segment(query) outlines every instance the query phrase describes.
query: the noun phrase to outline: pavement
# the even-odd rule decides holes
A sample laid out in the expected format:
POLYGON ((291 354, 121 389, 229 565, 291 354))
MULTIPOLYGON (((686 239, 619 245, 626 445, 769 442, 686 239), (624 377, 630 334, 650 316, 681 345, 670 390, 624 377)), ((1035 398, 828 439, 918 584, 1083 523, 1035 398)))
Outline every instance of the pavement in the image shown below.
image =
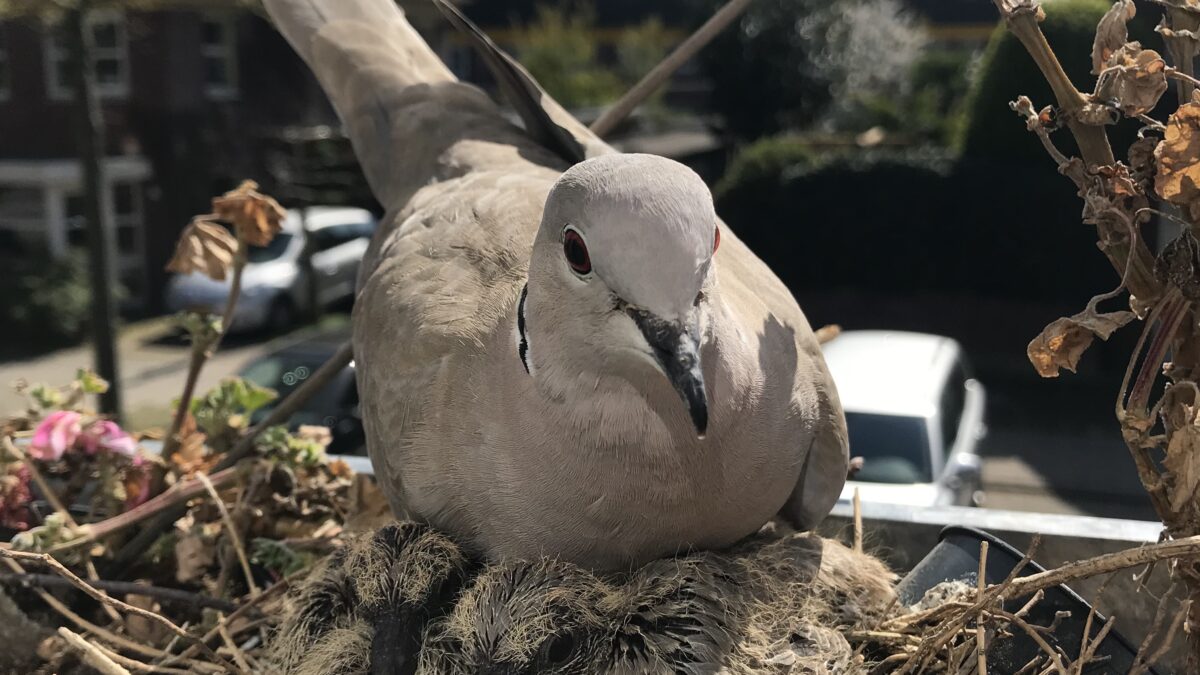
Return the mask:
MULTIPOLYGON (((144 430, 169 425, 173 402, 180 396, 190 359, 190 345, 178 336, 170 318, 162 317, 124 326, 118 339, 118 353, 126 427, 144 430)), ((73 380, 78 369, 92 366, 93 360, 90 344, 56 351, 36 358, 0 363, 0 415, 21 412, 27 403, 15 390, 15 385, 22 380, 31 384, 65 385, 73 380)), ((281 336, 230 335, 202 370, 196 392, 204 392, 257 357, 309 335, 315 329, 309 326, 281 336)), ((346 320, 343 315, 331 315, 320 327, 346 320)))

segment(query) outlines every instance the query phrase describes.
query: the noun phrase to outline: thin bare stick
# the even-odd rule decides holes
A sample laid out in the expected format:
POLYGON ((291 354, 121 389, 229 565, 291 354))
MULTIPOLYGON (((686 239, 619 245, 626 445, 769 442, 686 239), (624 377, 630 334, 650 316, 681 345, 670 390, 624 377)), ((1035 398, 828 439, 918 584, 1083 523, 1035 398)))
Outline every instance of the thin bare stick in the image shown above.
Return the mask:
MULTIPOLYGON (((237 607, 229 601, 179 589, 156 586, 135 582, 96 580, 89 580, 90 584, 99 590, 120 595, 141 595, 162 601, 173 602, 198 607, 206 607, 224 611, 232 611, 237 607)), ((68 580, 55 575, 31 573, 0 574, 0 585, 16 585, 36 587, 69 587, 74 585, 68 580)))
MULTIPOLYGON (((977 616, 976 631, 977 671, 980 675, 987 675, 985 614, 982 609, 977 616)), ((989 542, 985 540, 980 542, 980 552, 977 577, 977 602, 982 602, 987 585, 986 578, 986 569, 989 546, 989 542)))
POLYGON ((241 290, 242 274, 247 261, 247 243, 239 236, 237 240, 237 248, 232 266, 232 277, 230 290, 227 296, 220 327, 210 341, 206 342, 197 341, 193 343, 189 367, 180 401, 165 439, 162 454, 168 460, 182 441, 178 435, 189 412, 196 385, 203 367, 216 351, 229 327, 236 309, 241 290))
POLYGON ((590 127, 591 131, 602 138, 608 135, 613 129, 656 91, 684 64, 693 57, 731 23, 746 10, 753 0, 730 0, 693 34, 647 74, 617 102, 605 111, 590 127))
POLYGON ((1074 675, 1083 675, 1088 665, 1093 659, 1096 650, 1108 635, 1112 628, 1115 622, 1115 616, 1110 616, 1098 632, 1095 638, 1089 641, 1087 631, 1083 634, 1084 646, 1079 657, 1074 664, 1074 675))
MULTIPOLYGON (((1188 614, 1192 600, 1185 600, 1177 613, 1165 637, 1151 653, 1141 663, 1135 664, 1134 668, 1130 670, 1130 675, 1140 675, 1148 671, 1150 667, 1162 657, 1174 642, 1176 635, 1188 614)), ((1142 654, 1138 654, 1138 658, 1142 659, 1142 654)))
MULTIPOLYGON (((49 567, 57 573, 71 581, 74 586, 99 603, 108 604, 121 611, 138 616, 158 624, 189 642, 198 643, 198 639, 168 619, 156 613, 133 606, 114 598, 95 588, 76 575, 48 554, 8 550, 0 550, 0 558, 9 558, 14 560, 40 563, 49 567)), ((208 649, 206 645, 201 646, 210 658, 225 663, 218 655, 208 649)))
MULTIPOLYGON (((49 553, 59 553, 77 548, 121 531, 171 507, 201 494, 205 491, 202 483, 195 478, 177 483, 155 497, 132 509, 95 524, 80 526, 82 536, 51 548, 49 553)), ((221 486, 236 477, 236 471, 232 468, 212 473, 210 480, 216 486, 221 486)))
POLYGON ((169 675, 191 675, 192 671, 153 665, 142 662, 122 655, 98 643, 91 643, 98 649, 111 659, 119 664, 133 671, 151 673, 159 673, 169 675))
POLYGON ((853 511, 854 533, 854 551, 858 553, 863 553, 863 526, 860 493, 859 488, 855 487, 853 495, 853 511))
POLYGON ((203 485, 216 505, 226 528, 227 533, 234 548, 252 598, 260 594, 260 590, 254 580, 252 571, 236 524, 233 520, 223 500, 210 480, 203 472, 197 472, 196 477, 203 485))
POLYGON ((224 617, 218 617, 217 626, 218 632, 237 665, 245 672, 253 672, 242 650, 236 645, 228 631, 225 622, 224 617))
POLYGON ((993 615, 1004 619, 1022 629, 1036 643, 1049 658, 1053 667, 1053 671, 1065 675, 1069 674, 1060 654, 1046 642, 1040 633, 1024 619, 1002 609, 991 609, 987 611, 993 615))
POLYGON ((1160 633, 1166 620, 1167 605, 1177 586, 1178 582, 1174 580, 1158 602, 1155 615, 1145 636, 1138 649, 1131 672, 1138 672, 1138 668, 1143 664, 1147 663, 1145 657, 1149 655, 1151 647, 1155 639, 1160 633))
POLYGON ((1081 579, 1139 566, 1155 561, 1171 558, 1188 558, 1200 555, 1200 535, 1119 551, 1083 560, 1070 562, 1051 570, 1015 579, 1009 585, 1004 597, 1018 597, 1039 590, 1081 579))
POLYGON ((71 646, 81 653, 81 655, 86 663, 104 675, 130 675, 129 671, 115 662, 96 647, 85 639, 64 626, 58 628, 58 634, 71 646))

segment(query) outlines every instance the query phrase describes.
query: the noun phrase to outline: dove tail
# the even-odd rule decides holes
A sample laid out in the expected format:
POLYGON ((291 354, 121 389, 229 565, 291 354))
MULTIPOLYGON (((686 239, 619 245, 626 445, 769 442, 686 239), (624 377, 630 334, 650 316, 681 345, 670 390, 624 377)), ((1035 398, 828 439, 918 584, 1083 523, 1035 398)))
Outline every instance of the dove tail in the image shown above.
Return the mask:
MULTIPOLYGON (((405 18, 404 12, 391 0, 264 0, 264 5, 273 22, 313 71, 344 124, 376 197, 388 209, 401 207, 417 189, 446 173, 446 150, 465 138, 512 137, 514 130, 487 95, 471 85, 460 83, 405 18)), ((472 164, 456 157, 457 165, 472 164)))

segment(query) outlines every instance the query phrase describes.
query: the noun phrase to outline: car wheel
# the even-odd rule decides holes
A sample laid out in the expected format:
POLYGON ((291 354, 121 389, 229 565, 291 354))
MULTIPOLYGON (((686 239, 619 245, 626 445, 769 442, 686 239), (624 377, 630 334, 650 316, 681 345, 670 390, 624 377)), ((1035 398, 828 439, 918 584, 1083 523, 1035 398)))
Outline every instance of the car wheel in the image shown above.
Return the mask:
POLYGON ((283 333, 290 329, 296 322, 296 310, 293 302, 288 297, 279 297, 272 302, 268 310, 266 325, 269 331, 273 333, 283 333))

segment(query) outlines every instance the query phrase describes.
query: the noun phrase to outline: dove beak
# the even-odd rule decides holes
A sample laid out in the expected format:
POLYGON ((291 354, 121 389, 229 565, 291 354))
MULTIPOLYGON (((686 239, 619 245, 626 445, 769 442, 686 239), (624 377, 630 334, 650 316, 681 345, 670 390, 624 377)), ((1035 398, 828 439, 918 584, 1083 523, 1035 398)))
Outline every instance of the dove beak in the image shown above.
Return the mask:
POLYGON ((628 311, 653 351, 653 356, 687 408, 698 437, 703 438, 707 430, 708 414, 706 395, 700 357, 700 334, 698 318, 694 315, 681 321, 666 320, 644 310, 632 308, 628 311))

